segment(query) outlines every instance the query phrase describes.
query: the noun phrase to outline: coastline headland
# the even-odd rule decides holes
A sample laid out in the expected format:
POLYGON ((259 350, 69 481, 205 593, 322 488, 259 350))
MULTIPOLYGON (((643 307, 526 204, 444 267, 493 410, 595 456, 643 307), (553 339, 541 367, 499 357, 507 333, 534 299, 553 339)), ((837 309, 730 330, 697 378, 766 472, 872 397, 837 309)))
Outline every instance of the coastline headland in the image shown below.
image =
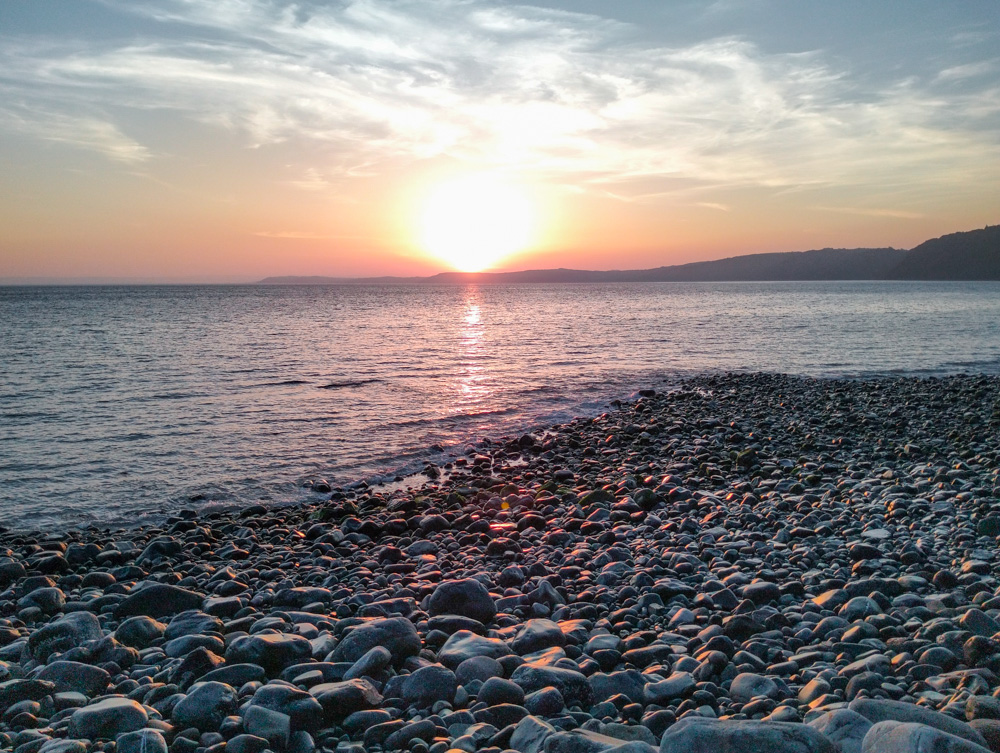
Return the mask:
POLYGON ((202 515, 183 510, 159 524, 136 529, 0 533, 0 748, 27 753, 234 753, 401 750, 417 753, 557 753, 743 751, 1000 751, 1000 440, 1000 378, 993 376, 827 380, 767 374, 696 376, 668 394, 648 391, 600 416, 486 444, 444 468, 429 467, 421 488, 335 490, 327 501, 277 509, 260 506, 202 515))

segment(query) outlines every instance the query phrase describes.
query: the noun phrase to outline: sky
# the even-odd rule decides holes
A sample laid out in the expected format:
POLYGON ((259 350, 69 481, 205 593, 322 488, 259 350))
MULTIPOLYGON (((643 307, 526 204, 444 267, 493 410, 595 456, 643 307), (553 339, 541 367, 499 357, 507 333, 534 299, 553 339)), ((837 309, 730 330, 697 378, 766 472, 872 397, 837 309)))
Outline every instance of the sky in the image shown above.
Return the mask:
POLYGON ((422 275, 450 269, 643 268, 752 253, 831 247, 912 247, 927 238, 1000 222, 1000 4, 993 0, 880 2, 791 0, 487 2, 483 0, 131 0, 6 0, 0 3, 0 280, 84 280, 245 281, 272 275, 422 275))

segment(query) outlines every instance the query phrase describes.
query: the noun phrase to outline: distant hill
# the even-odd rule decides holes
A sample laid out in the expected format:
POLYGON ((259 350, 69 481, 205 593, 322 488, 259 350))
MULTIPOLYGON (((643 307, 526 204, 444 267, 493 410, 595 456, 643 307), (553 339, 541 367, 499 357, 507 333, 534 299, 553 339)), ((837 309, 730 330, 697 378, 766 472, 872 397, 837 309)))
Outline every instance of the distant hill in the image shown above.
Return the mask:
POLYGON ((926 241, 908 252, 890 274, 891 279, 912 280, 1000 280, 1000 225, 974 231, 954 233, 926 241))
POLYGON ((315 276, 300 277, 290 276, 265 278, 260 284, 368 284, 391 283, 432 284, 478 283, 613 282, 809 281, 858 280, 1000 280, 1000 226, 989 226, 984 229, 951 234, 927 241, 910 250, 890 248, 856 249, 823 249, 799 252, 753 254, 642 270, 620 270, 598 271, 557 269, 472 273, 447 272, 427 277, 338 278, 315 276))

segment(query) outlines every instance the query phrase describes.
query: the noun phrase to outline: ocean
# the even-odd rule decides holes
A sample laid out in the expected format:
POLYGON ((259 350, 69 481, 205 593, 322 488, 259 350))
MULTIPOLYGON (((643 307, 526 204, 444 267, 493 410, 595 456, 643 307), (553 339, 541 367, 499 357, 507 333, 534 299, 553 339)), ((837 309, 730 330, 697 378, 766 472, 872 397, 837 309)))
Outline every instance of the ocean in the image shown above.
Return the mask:
POLYGON ((1000 371, 1000 283, 677 283, 448 286, 176 286, 0 287, 0 525, 54 531, 74 526, 125 526, 154 521, 183 509, 290 503, 326 496, 312 487, 390 480, 465 452, 478 442, 600 413, 616 398, 627 398, 643 388, 666 389, 688 374, 728 371, 768 371, 815 376, 918 375, 1000 371))

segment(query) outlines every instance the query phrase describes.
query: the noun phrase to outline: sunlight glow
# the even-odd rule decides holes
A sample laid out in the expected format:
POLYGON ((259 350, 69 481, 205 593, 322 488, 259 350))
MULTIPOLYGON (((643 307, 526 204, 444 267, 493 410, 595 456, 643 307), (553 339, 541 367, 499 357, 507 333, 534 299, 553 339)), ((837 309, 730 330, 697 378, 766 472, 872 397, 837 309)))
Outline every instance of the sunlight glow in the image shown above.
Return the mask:
POLYGON ((523 250, 533 240, 534 216, 531 203, 521 191, 511 184, 491 175, 474 175, 440 185, 430 193, 423 208, 421 244, 430 253, 458 271, 475 272, 489 269, 507 255, 523 250))

